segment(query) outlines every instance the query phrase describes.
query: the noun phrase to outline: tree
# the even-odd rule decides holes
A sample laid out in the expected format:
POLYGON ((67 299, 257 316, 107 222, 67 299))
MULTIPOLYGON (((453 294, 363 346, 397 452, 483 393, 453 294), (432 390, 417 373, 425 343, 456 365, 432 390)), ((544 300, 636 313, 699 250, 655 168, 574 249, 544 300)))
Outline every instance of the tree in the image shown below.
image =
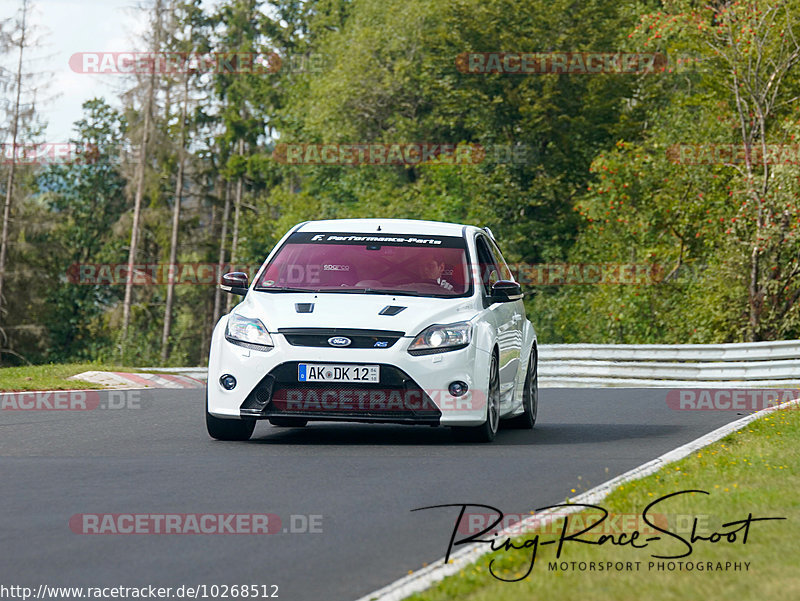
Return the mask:
MULTIPOLYGON (((23 72, 23 59, 29 45, 30 27, 29 20, 31 8, 30 0, 23 0, 18 16, 13 27, 10 31, 1 31, 0 48, 9 50, 14 49, 17 55, 16 66, 12 83, 2 86, 6 89, 10 90, 14 99, 11 106, 7 108, 9 115, 11 141, 3 208, 2 229, 0 236, 0 322, 2 324, 5 274, 11 223, 11 210, 18 157, 17 147, 21 125, 32 117, 32 106, 27 108, 22 104, 23 72)), ((0 329, 0 335, 4 335, 0 329)))
POLYGON ((4 321, 4 303, 7 303, 8 266, 10 253, 11 231, 14 225, 13 204, 21 167, 26 161, 19 160, 37 147, 35 140, 39 132, 36 122, 36 97, 41 88, 36 80, 40 74, 30 68, 30 50, 37 46, 36 31, 30 21, 35 5, 29 0, 23 0, 15 18, 5 21, 0 28, 0 54, 15 53, 15 69, 11 73, 0 68, 0 91, 8 93, 9 99, 0 102, 4 113, 1 131, 10 135, 7 169, 3 198, 2 227, 0 234, 0 359, 3 352, 20 355, 9 348, 2 349, 8 339, 4 321))
MULTIPOLYGON (((120 356, 124 361, 126 349, 132 299, 134 268, 138 243, 139 226, 145 182, 145 174, 148 157, 148 144, 151 133, 156 83, 157 66, 153 64, 147 79, 145 94, 145 99, 142 106, 143 122, 140 133, 139 151, 136 158, 135 193, 127 266, 120 345, 120 356)), ((156 55, 161 49, 162 19, 162 0, 154 0, 151 23, 153 27, 152 52, 156 55)))
POLYGON ((112 330, 103 324, 104 313, 120 300, 120 289, 111 286, 82 281, 81 268, 103 263, 116 263, 123 255, 114 227, 126 209, 125 192, 126 182, 120 170, 120 149, 126 133, 126 124, 123 116, 100 98, 83 103, 84 117, 75 123, 75 136, 70 142, 81 151, 74 162, 49 166, 36 179, 37 191, 50 216, 50 223, 36 242, 50 251, 30 259, 36 267, 32 272, 40 274, 27 284, 34 292, 31 296, 45 300, 40 318, 47 328, 48 342, 44 358, 49 361, 92 360, 104 355, 110 355, 113 342, 112 330))
POLYGON ((347 20, 317 33, 318 51, 327 57, 325 69, 293 82, 281 109, 281 142, 369 143, 420 142, 480 144, 490 150, 488 159, 479 165, 454 168, 434 166, 363 167, 288 167, 283 171, 285 187, 298 177, 305 193, 298 203, 318 196, 326 216, 390 215, 441 219, 443 214, 492 227, 506 242, 506 251, 515 259, 535 260, 563 257, 574 240, 579 223, 571 209, 590 176, 588 168, 599 150, 610 147, 621 134, 635 128, 638 116, 627 109, 636 80, 626 76, 469 74, 456 69, 456 58, 465 52, 495 51, 499 48, 592 50, 614 47, 622 26, 635 24, 635 15, 607 2, 584 2, 578 10, 571 2, 533 3, 514 0, 470 1, 444 5, 421 2, 383 2, 363 0, 351 4, 347 20), (503 157, 509 149, 521 149, 522 160, 503 157))
MULTIPOLYGON (((182 84, 181 105, 178 127, 177 170, 173 205, 172 224, 170 240, 168 278, 161 345, 161 362, 165 365, 169 356, 169 347, 175 291, 174 271, 178 257, 178 241, 180 225, 181 206, 183 197, 185 168, 187 159, 187 136, 190 95, 190 84, 197 74, 187 64, 182 73, 182 84)), ((207 45, 202 38, 200 32, 206 24, 206 19, 199 6, 199 0, 193 0, 189 2, 182 2, 173 7, 173 14, 176 22, 171 29, 175 30, 173 43, 168 45, 170 51, 176 51, 187 57, 199 50, 207 51, 207 45), (186 38, 179 37, 185 32, 186 38)))
POLYGON ((796 68, 800 60, 800 26, 793 17, 800 9, 799 2, 767 0, 759 2, 735 3, 716 7, 710 23, 707 14, 688 13, 685 21, 688 27, 698 22, 696 37, 713 52, 713 63, 724 77, 722 82, 734 107, 739 142, 745 147, 744 164, 734 166, 741 176, 745 197, 739 219, 732 232, 738 245, 749 251, 748 304, 748 339, 752 341, 771 339, 785 332, 784 321, 794 309, 800 294, 800 258, 796 226, 798 214, 795 195, 786 186, 780 173, 785 167, 772 167, 776 156, 767 148, 770 143, 784 144, 797 131, 796 104, 800 98, 796 68))
POLYGON ((781 154, 800 132, 796 102, 800 93, 797 72, 799 30, 791 17, 799 10, 796 2, 761 2, 719 4, 698 12, 690 2, 674 4, 672 13, 647 13, 630 33, 630 42, 646 50, 690 59, 688 67, 645 80, 637 95, 649 116, 649 127, 638 137, 619 141, 614 151, 600 153, 593 163, 594 180, 576 206, 586 228, 570 256, 575 263, 586 260, 651 262, 661 270, 661 280, 646 286, 596 286, 564 291, 533 304, 538 309, 557 306, 549 311, 563 341, 656 342, 722 342, 777 339, 800 336, 800 244, 798 226, 796 154, 781 154), (570 318, 587 314, 599 316, 594 320, 570 318))
MULTIPOLYGON (((219 51, 231 58, 232 71, 220 70, 215 79, 215 91, 220 104, 218 117, 223 130, 218 140, 226 158, 223 170, 225 178, 229 183, 235 181, 233 204, 234 221, 232 229, 231 252, 231 263, 239 260, 240 221, 246 183, 245 178, 248 171, 249 152, 254 152, 262 138, 272 105, 269 93, 270 85, 264 74, 255 72, 250 66, 255 61, 255 57, 265 57, 264 49, 270 47, 265 32, 266 19, 260 11, 262 0, 229 0, 219 6, 215 19, 221 28, 218 38, 219 51)), ((230 296, 226 299, 226 308, 230 310, 232 300, 230 296)), ((220 242, 221 254, 225 242, 224 237, 220 242)))

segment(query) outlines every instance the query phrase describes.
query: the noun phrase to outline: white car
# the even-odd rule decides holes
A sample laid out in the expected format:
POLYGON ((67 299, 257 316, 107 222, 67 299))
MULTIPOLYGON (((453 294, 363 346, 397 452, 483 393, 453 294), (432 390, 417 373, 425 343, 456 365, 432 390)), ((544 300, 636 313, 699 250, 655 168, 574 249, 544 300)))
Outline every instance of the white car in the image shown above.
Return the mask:
POLYGON ((538 388, 536 332, 525 314, 520 285, 516 283, 488 228, 427 221, 388 219, 350 219, 306 222, 295 226, 279 241, 250 284, 246 273, 227 273, 222 278, 223 290, 246 297, 214 328, 209 357, 206 419, 209 436, 221 440, 248 440, 258 419, 268 419, 274 426, 303 427, 311 420, 416 424, 452 427, 461 439, 492 442, 503 419, 512 427, 531 429, 536 421, 538 388))

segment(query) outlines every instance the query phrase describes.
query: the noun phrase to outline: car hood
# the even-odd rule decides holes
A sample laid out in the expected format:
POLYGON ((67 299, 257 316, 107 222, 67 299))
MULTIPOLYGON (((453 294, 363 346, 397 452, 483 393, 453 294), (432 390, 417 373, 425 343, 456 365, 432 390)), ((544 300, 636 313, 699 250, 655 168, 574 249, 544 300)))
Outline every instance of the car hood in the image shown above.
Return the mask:
POLYGON ((342 328, 402 331, 406 336, 415 336, 426 327, 435 323, 450 323, 469 320, 475 313, 474 301, 470 298, 445 299, 441 298, 344 293, 270 293, 251 291, 243 302, 233 310, 240 315, 259 318, 272 334, 283 328, 342 328), (380 315, 381 311, 388 307, 405 307, 394 315, 380 315), (301 312, 309 309, 309 305, 313 305, 311 312, 301 312))

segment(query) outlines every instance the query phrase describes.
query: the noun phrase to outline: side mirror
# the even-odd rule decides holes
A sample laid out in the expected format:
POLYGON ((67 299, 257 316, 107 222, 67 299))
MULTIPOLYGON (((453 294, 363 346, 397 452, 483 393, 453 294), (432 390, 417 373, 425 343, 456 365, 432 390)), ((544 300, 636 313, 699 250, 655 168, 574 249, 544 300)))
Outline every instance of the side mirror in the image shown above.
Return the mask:
POLYGON ((516 282, 507 280, 499 280, 492 285, 491 292, 491 301, 494 303, 511 302, 522 299, 523 295, 520 284, 516 282))
POLYGON ((248 278, 248 274, 241 272, 232 272, 223 275, 220 287, 223 290, 229 293, 244 296, 246 295, 249 287, 248 278))

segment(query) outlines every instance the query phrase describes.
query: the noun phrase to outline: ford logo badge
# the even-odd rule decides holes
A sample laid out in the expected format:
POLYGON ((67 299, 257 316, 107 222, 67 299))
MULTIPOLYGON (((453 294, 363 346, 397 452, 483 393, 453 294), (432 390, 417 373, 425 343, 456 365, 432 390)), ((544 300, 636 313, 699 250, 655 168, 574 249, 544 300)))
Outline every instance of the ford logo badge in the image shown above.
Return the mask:
POLYGON ((328 344, 332 346, 339 347, 345 347, 351 345, 351 339, 344 337, 332 337, 328 339, 328 344))

